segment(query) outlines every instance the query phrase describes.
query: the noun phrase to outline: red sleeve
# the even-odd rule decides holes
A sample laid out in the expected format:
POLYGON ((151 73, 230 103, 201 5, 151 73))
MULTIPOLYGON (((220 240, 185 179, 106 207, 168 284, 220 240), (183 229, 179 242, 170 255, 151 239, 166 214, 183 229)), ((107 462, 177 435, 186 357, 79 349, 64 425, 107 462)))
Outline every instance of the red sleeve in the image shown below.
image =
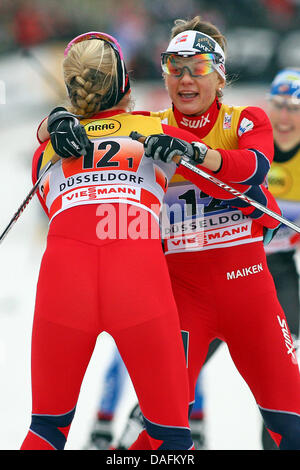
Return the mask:
MULTIPOLYGON (((48 141, 46 141, 39 146, 35 152, 33 156, 32 165, 32 180, 33 184, 35 184, 38 178, 39 172, 41 167, 44 151, 48 141)), ((40 202, 43 208, 47 215, 48 215, 48 210, 43 199, 42 198, 39 192, 40 191, 37 191, 37 195, 40 202)))
POLYGON ((217 174, 220 179, 230 182, 241 183, 247 185, 258 185, 263 183, 268 172, 274 155, 273 133, 271 124, 265 112, 261 109, 257 107, 247 107, 241 113, 237 129, 238 143, 238 149, 232 150, 217 149, 220 153, 222 157, 222 165, 217 174))
POLYGON ((40 140, 39 135, 39 130, 44 121, 46 120, 48 116, 44 118, 40 123, 37 129, 37 131, 36 136, 39 143, 41 144, 44 143, 40 140))
POLYGON ((196 140, 201 142, 203 142, 199 139, 193 134, 183 129, 168 125, 164 124, 162 124, 162 126, 164 134, 167 134, 173 137, 176 137, 186 141, 190 143, 196 141, 196 140))
MULTIPOLYGON (((232 194, 218 186, 214 183, 206 179, 192 171, 180 165, 177 167, 177 172, 196 185, 207 194, 217 199, 228 200, 229 204, 240 209, 245 214, 252 218, 257 222, 265 227, 273 229, 279 226, 280 222, 256 208, 243 201, 239 198, 233 198, 232 194)), ((280 209, 274 197, 264 185, 249 185, 234 183, 232 184, 220 177, 219 173, 217 174, 207 169, 205 169, 199 165, 199 168, 223 182, 230 184, 231 187, 246 195, 274 212, 281 215, 280 209)), ((164 133, 180 138, 186 141, 191 142, 195 140, 195 136, 187 131, 167 125, 163 125, 164 133)))
MULTIPOLYGON (((208 180, 181 165, 177 169, 177 173, 183 176, 197 186, 205 193, 216 199, 220 199, 228 202, 229 205, 239 208, 244 214, 254 219, 260 224, 268 228, 276 228, 280 223, 272 217, 257 209, 248 203, 237 197, 233 198, 232 193, 221 188, 211 181, 208 180)), ((264 185, 259 185, 247 186, 235 183, 227 183, 233 188, 246 196, 247 196, 276 213, 281 215, 280 209, 274 197, 264 185)), ((208 170, 204 169, 199 166, 200 169, 213 176, 217 177, 219 180, 219 175, 216 176, 208 170)), ((220 180, 224 183, 228 182, 220 180)))
MULTIPOLYGON (((257 208, 253 206, 246 203, 243 204, 241 200, 238 197, 236 200, 230 201, 230 206, 239 208, 243 214, 249 216, 261 225, 268 228, 273 229, 277 228, 281 223, 276 219, 257 208)), ((274 197, 270 192, 263 184, 259 186, 253 186, 244 194, 259 203, 263 206, 275 213, 279 215, 282 215, 281 211, 274 197)))
MULTIPOLYGON (((211 196, 218 199, 222 199, 226 200, 232 198, 232 194, 218 186, 214 183, 208 180, 189 169, 181 165, 177 167, 176 173, 179 174, 191 182, 199 187, 202 191, 211 196)), ((183 129, 163 124, 162 126, 164 133, 170 135, 174 137, 180 138, 191 143, 191 142, 195 141, 195 135, 183 129)), ((249 188, 244 185, 240 184, 235 184, 231 186, 240 192, 245 192, 249 188)), ((204 168, 199 164, 199 169, 210 175, 214 176, 219 179, 219 175, 208 169, 204 168)), ((228 183, 228 181, 220 180, 223 182, 228 183)), ((201 142, 198 138, 197 140, 201 142)))

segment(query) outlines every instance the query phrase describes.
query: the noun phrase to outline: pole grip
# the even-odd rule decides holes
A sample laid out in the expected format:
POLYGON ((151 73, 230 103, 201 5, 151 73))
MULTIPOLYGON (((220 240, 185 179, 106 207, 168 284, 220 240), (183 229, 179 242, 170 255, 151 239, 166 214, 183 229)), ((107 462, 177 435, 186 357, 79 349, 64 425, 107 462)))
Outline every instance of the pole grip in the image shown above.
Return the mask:
MULTIPOLYGON (((134 140, 136 140, 143 144, 144 144, 145 140, 146 140, 146 136, 144 136, 138 132, 136 131, 132 131, 129 136, 131 138, 134 140)), ((173 163, 179 164, 181 161, 182 156, 176 155, 172 158, 173 163)))
POLYGON ((146 137, 141 134, 140 133, 136 131, 132 131, 129 136, 131 139, 136 140, 143 144, 144 144, 144 143, 146 139, 146 137))
MULTIPOLYGON (((253 199, 236 190, 227 184, 218 179, 212 175, 186 161, 179 156, 174 156, 173 161, 177 163, 181 163, 185 167, 201 176, 206 179, 212 182, 221 188, 237 197, 263 212, 278 221, 289 227, 295 231, 300 235, 300 227, 284 217, 278 214, 259 203, 253 199)), ((139 133, 133 130, 129 136, 133 139, 143 143, 145 142, 146 137, 139 133)))

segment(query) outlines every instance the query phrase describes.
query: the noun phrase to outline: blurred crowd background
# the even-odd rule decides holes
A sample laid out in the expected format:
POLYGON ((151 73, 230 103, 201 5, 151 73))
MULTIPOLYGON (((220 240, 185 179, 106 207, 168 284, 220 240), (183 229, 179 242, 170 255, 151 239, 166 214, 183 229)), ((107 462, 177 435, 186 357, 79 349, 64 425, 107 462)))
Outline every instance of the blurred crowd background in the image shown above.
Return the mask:
POLYGON ((216 24, 227 37, 229 53, 227 67, 229 76, 237 77, 241 81, 269 81, 279 68, 290 65, 300 65, 300 0, 166 0, 83 0, 0 0, 0 58, 5 54, 59 41, 66 41, 78 34, 86 31, 97 30, 109 32, 117 37, 122 46, 129 69, 133 70, 134 79, 156 79, 161 77, 159 62, 161 52, 166 46, 174 19, 191 17, 198 14, 216 24))

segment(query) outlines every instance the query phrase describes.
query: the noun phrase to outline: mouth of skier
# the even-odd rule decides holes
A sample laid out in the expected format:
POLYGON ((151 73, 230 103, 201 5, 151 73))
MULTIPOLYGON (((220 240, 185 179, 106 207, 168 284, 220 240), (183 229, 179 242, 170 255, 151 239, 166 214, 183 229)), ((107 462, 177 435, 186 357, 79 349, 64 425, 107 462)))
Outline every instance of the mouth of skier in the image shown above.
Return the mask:
POLYGON ((293 131, 294 129, 294 127, 290 124, 277 124, 275 127, 277 131, 283 134, 285 134, 293 131))
POLYGON ((178 94, 180 98, 184 101, 190 101, 196 98, 199 94, 198 92, 190 91, 179 91, 178 94))

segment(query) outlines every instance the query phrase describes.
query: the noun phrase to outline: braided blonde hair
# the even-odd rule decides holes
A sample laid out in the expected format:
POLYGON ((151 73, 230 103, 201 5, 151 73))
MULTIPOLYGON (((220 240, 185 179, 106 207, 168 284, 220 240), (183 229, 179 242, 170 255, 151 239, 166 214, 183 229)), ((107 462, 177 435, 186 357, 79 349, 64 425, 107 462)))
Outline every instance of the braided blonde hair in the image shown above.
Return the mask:
POLYGON ((75 114, 87 118, 104 108, 106 103, 116 94, 118 85, 117 58, 111 46, 104 41, 97 39, 93 39, 74 44, 71 48, 63 62, 64 79, 68 90, 71 103, 70 111, 75 114))

